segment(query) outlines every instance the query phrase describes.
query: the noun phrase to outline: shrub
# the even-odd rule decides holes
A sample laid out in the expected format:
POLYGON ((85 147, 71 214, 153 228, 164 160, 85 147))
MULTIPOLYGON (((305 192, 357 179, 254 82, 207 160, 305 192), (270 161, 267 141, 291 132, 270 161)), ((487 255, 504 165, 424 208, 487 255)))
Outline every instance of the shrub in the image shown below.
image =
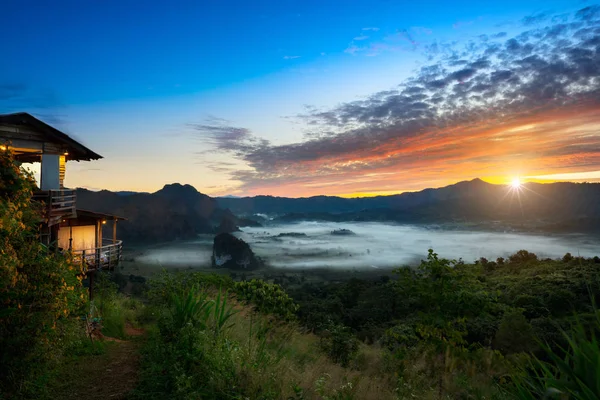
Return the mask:
POLYGON ((538 259, 537 255, 526 250, 519 250, 514 254, 510 256, 509 257, 509 262, 512 264, 520 264, 533 263, 538 261, 538 259))
POLYGON ((521 308, 524 310, 524 315, 529 319, 547 316, 549 312, 544 303, 543 299, 538 296, 534 296, 526 294, 516 296, 513 302, 514 307, 521 308))
POLYGON ((338 363, 344 367, 347 367, 357 354, 359 342, 354 336, 350 328, 337 324, 330 323, 323 332, 320 341, 320 347, 334 363, 338 363))
POLYGON ((564 263, 568 263, 573 260, 573 255, 572 257, 571 253, 567 252, 563 257, 562 260, 564 263))
POLYGON ((107 336, 121 339, 125 339, 125 313, 118 294, 118 284, 112 281, 108 272, 98 272, 96 275, 96 281, 94 285, 94 298, 93 303, 98 312, 102 328, 102 333, 107 336))
POLYGON ((292 298, 277 284, 270 284, 260 280, 254 280, 247 281, 236 282, 234 287, 237 295, 240 299, 253 304, 257 311, 268 314, 274 314, 286 320, 291 320, 296 318, 296 314, 298 307, 294 302, 292 298))
POLYGON ((59 358, 64 348, 62 327, 70 315, 82 312, 86 297, 81 284, 82 271, 79 266, 60 253, 51 251, 39 242, 38 231, 41 215, 37 204, 30 200, 35 186, 32 176, 19 168, 8 151, 0 151, 0 350, 0 363, 2 370, 0 377, 0 398, 3 392, 11 392, 21 387, 35 369, 44 370, 47 361, 59 358))
POLYGON ((501 321, 494 340, 494 344, 496 348, 507 354, 522 352, 531 352, 535 350, 536 344, 533 333, 533 329, 531 325, 524 316, 520 310, 511 310, 505 314, 501 321))
POLYGON ((158 274, 147 282, 146 296, 151 304, 160 305, 170 302, 172 294, 192 289, 195 286, 197 290, 210 288, 215 289, 221 288, 226 289, 232 288, 234 283, 232 279, 228 276, 213 273, 209 274, 200 272, 177 272, 175 273, 164 270, 158 274))
POLYGON ((600 330, 600 315, 594 306, 595 316, 595 325, 593 330, 587 330, 578 319, 569 332, 561 331, 567 344, 556 351, 545 345, 543 347, 549 361, 543 361, 537 358, 533 360, 523 374, 516 379, 514 393, 517 399, 530 400, 544 398, 587 400, 600 398, 600 387, 599 383, 600 369, 600 344, 596 337, 596 332, 600 330))
POLYGON ((553 315, 563 315, 573 311, 574 303, 576 299, 575 295, 572 291, 565 289, 561 288, 557 288, 557 289, 550 291, 546 299, 546 303, 549 309, 553 315))

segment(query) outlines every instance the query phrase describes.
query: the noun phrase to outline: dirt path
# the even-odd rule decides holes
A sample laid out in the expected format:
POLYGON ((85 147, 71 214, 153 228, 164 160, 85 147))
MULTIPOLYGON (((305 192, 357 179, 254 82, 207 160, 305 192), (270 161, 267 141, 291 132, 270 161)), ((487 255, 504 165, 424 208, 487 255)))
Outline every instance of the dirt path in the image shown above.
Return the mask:
POLYGON ((56 398, 69 400, 82 399, 90 400, 119 399, 125 399, 130 392, 134 389, 138 381, 140 337, 145 332, 141 330, 126 326, 126 335, 131 338, 127 340, 121 340, 108 338, 104 339, 109 341, 106 355, 84 357, 73 364, 69 369, 69 376, 65 376, 62 387, 57 388, 56 398))

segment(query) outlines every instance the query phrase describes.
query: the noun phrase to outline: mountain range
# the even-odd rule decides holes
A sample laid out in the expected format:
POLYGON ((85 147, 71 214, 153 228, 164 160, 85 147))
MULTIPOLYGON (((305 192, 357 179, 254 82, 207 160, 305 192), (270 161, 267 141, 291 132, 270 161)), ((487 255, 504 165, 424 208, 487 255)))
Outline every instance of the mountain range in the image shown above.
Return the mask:
POLYGON ((323 196, 304 198, 288 198, 265 196, 238 198, 217 198, 218 207, 226 208, 239 215, 263 214, 276 215, 276 220, 285 221, 303 220, 352 221, 373 221, 411 223, 477 223, 481 224, 498 223, 505 226, 527 230, 580 232, 600 231, 600 183, 527 183, 518 187, 490 184, 478 178, 435 189, 427 189, 417 192, 409 192, 396 195, 361 198, 346 198, 323 196))
POLYGON ((239 222, 232 213, 219 207, 216 200, 199 192, 193 186, 177 184, 165 185, 161 190, 154 193, 111 192, 106 190, 98 191, 92 191, 85 189, 77 189, 77 208, 93 210, 125 217, 127 220, 119 223, 118 228, 119 237, 131 243, 149 243, 192 238, 201 233, 216 233, 220 231, 230 231, 235 230, 239 222), (229 228, 223 229, 223 225, 229 228))
POLYGON ((600 232, 600 183, 553 183, 549 184, 527 183, 518 188, 487 183, 479 179, 475 179, 440 188, 387 196, 360 198, 345 198, 329 196, 319 196, 304 198, 291 198, 267 196, 213 198, 199 192, 191 185, 171 184, 154 193, 147 193, 77 190, 78 207, 119 215, 128 219, 119 224, 119 236, 131 242, 145 243, 192 238, 201 233, 232 232, 239 226, 257 225, 261 223, 288 222, 303 220, 342 221, 367 221, 439 224, 483 224, 483 227, 499 226, 531 231, 562 232, 600 232))

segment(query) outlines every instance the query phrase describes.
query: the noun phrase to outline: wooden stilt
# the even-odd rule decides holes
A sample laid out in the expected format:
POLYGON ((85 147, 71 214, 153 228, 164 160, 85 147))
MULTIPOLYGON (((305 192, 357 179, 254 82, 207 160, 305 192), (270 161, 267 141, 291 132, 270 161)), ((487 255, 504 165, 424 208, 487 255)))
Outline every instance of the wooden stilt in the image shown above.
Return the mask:
POLYGON ((93 300, 93 287, 95 271, 90 271, 92 272, 88 272, 89 284, 89 299, 90 301, 93 300))

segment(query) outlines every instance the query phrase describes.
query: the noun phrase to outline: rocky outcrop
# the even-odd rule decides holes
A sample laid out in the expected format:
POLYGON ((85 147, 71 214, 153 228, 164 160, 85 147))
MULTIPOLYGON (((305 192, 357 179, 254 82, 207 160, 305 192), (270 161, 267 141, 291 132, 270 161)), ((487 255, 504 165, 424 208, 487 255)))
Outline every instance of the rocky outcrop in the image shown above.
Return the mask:
POLYGON ((212 266, 215 268, 226 268, 240 270, 249 270, 259 268, 261 264, 259 258, 253 252, 249 245, 244 241, 236 237, 229 233, 222 233, 215 236, 213 244, 212 266))

